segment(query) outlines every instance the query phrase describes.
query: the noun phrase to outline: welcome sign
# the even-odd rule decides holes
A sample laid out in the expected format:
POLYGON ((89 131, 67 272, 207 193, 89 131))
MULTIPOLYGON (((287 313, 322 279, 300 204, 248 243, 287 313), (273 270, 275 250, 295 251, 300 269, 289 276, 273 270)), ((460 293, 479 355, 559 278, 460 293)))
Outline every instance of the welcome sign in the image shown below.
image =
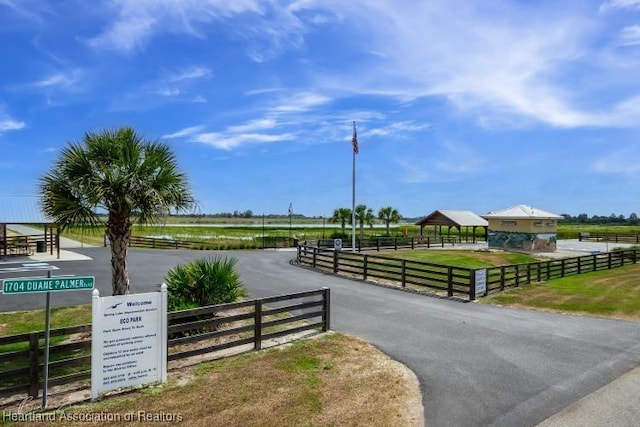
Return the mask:
POLYGON ((167 371, 167 289, 164 283, 159 292, 104 297, 100 297, 97 289, 93 291, 92 306, 92 373, 91 384, 93 400, 97 399, 100 393, 120 388, 166 381, 167 371))

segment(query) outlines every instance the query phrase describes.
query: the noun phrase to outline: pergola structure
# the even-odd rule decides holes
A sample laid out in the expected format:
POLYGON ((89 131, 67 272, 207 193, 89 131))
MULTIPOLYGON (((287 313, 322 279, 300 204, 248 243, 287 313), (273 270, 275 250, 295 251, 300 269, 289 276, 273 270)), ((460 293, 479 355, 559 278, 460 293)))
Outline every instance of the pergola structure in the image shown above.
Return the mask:
POLYGON ((47 218, 41 210, 39 206, 37 197, 31 196, 8 196, 0 195, 0 258, 4 258, 10 255, 24 255, 29 253, 34 249, 41 252, 49 251, 52 256, 55 248, 58 259, 60 255, 59 239, 60 231, 56 223, 47 218), (12 225, 36 226, 45 228, 43 233, 34 235, 24 234, 9 237, 8 229, 12 225))
POLYGON ((420 235, 423 235, 424 227, 434 225, 434 236, 442 235, 442 226, 447 227, 447 235, 450 235, 452 227, 457 229, 462 238, 462 228, 465 227, 465 235, 467 242, 469 235, 469 227, 472 228, 473 243, 476 241, 476 232, 479 226, 484 228, 486 240, 488 225, 488 221, 471 211, 441 210, 436 210, 416 223, 420 228, 420 235))

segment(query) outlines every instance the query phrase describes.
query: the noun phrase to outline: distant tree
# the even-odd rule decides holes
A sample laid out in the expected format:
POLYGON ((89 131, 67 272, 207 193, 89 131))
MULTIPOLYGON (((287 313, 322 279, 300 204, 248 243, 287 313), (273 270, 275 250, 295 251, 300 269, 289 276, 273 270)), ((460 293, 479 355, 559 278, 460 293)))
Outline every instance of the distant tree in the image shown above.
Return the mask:
POLYGON ((639 221, 640 222, 636 213, 634 212, 630 214, 628 218, 628 224, 631 225, 638 225, 639 221))
POLYGON ((356 206, 355 211, 356 215, 356 219, 359 224, 360 230, 360 240, 364 239, 364 225, 373 223, 375 217, 372 209, 363 204, 361 204, 356 206))
POLYGON ((345 231, 346 223, 350 221, 352 217, 352 213, 351 209, 347 208, 336 208, 334 211, 332 217, 328 220, 333 223, 341 223, 342 233, 343 234, 347 233, 345 231))
POLYGON ((105 225, 97 211, 107 212, 106 232, 111 244, 112 287, 114 296, 129 293, 129 281, 127 267, 127 252, 133 223, 151 223, 169 214, 171 210, 186 211, 195 205, 185 174, 179 172, 175 156, 167 145, 146 140, 131 128, 125 128, 85 134, 82 143, 73 143, 62 149, 59 157, 47 174, 40 179, 41 204, 44 212, 58 223, 62 230, 69 228, 97 227, 105 225))
POLYGON ((398 210, 390 206, 384 207, 379 210, 378 214, 378 218, 384 222, 386 226, 386 233, 388 237, 390 235, 389 228, 391 223, 397 223, 401 220, 401 216, 398 211, 398 210))

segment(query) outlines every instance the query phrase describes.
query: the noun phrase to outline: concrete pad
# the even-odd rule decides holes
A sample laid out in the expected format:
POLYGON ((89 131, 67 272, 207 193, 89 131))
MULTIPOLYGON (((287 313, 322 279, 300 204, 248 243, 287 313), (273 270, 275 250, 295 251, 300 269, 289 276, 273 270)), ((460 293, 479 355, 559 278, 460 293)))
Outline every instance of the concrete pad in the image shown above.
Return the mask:
POLYGON ((640 425, 640 367, 634 369, 605 386, 567 407, 538 425, 540 427, 572 427, 576 426, 587 427, 614 426, 619 427, 640 425))
POLYGON ((23 263, 36 262, 71 261, 92 260, 91 257, 72 251, 61 249, 59 259, 55 250, 53 256, 49 252, 43 253, 35 253, 29 256, 8 256, 0 259, 0 264, 8 264, 23 263))

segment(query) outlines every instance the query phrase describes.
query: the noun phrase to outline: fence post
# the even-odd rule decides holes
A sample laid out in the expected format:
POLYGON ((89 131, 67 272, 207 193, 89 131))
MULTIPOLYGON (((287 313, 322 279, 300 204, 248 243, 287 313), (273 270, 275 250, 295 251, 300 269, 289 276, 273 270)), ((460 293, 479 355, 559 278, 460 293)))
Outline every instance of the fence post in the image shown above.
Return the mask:
POLYGON ((394 250, 398 251, 397 250, 398 248, 397 241, 397 237, 394 237, 394 250))
POLYGON ((402 287, 405 288, 406 286, 406 262, 403 258, 403 260, 401 260, 401 279, 402 287))
POLYGON ((542 267, 540 262, 538 262, 537 265, 537 282, 540 282, 541 280, 541 271, 542 267))
POLYGON ((330 330, 330 306, 331 308, 330 299, 330 288, 326 287, 323 287, 323 316, 322 320, 323 324, 322 329, 323 332, 330 330))
POLYGON ((262 330, 262 302, 259 298, 254 301, 254 350, 261 350, 262 330))
POLYGON ((636 264, 637 262, 637 253, 636 249, 633 249, 633 263, 636 264))
POLYGON ((527 265, 527 282, 525 283, 530 284, 531 282, 531 265, 529 262, 527 265))
POLYGON ((595 254, 593 254, 593 270, 591 271, 597 271, 597 255, 595 254))
POLYGON ((367 280, 368 271, 368 255, 365 254, 363 258, 363 280, 367 280))
POLYGON ((380 250, 380 245, 379 238, 376 238, 376 248, 379 253, 380 250))
POLYGON ((339 252, 336 250, 334 250, 333 255, 333 271, 334 273, 338 273, 338 266, 339 258, 338 260, 339 254, 338 256, 339 252))
POLYGON ((37 398, 39 393, 39 341, 37 332, 32 332, 29 336, 29 396, 33 398, 37 398))
POLYGON ((561 259, 561 276, 559 277, 564 277, 565 275, 565 258, 561 259))
POLYGON ((476 292, 475 285, 475 270, 469 270, 469 299, 472 301, 476 299, 476 295, 475 290, 476 292))
POLYGON ((453 267, 449 265, 447 272, 447 293, 448 297, 452 297, 453 295, 453 267))
POLYGON ((515 265, 515 274, 516 284, 515 282, 516 287, 519 287, 520 281, 520 270, 519 265, 515 265))
POLYGON ((318 249, 316 248, 312 248, 313 252, 312 267, 315 268, 316 268, 317 258, 317 253, 318 249))
POLYGON ((608 252, 608 269, 611 269, 612 267, 612 253, 610 252, 608 252))
POLYGON ((414 247, 414 237, 411 237, 411 248, 413 251, 414 247))
POLYGON ((578 257, 577 272, 579 274, 581 274, 581 257, 578 257))
POLYGON ((504 291, 505 287, 505 268, 506 267, 502 266, 500 268, 500 281, 501 291, 504 291))

